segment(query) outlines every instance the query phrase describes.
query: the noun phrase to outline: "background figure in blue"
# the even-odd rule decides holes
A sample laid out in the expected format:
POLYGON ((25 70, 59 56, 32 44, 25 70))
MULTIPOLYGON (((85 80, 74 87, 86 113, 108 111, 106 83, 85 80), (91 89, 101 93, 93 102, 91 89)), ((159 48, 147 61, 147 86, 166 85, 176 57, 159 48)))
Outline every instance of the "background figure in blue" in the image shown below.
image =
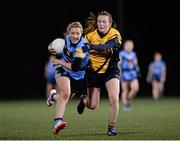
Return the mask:
POLYGON ((137 78, 139 73, 139 69, 137 57, 136 53, 133 51, 134 47, 134 44, 132 40, 126 40, 123 47, 123 50, 119 52, 119 57, 120 61, 118 64, 118 65, 120 69, 121 73, 120 72, 121 82, 122 94, 121 94, 123 106, 123 110, 126 111, 130 111, 131 109, 131 102, 132 100, 136 95, 139 89, 139 83, 137 78))
MULTIPOLYGON (((56 59, 52 62, 56 65, 60 65, 56 72, 55 79, 56 77, 57 88, 57 92, 58 98, 54 100, 56 100, 56 110, 54 119, 53 132, 54 134, 58 134, 59 131, 63 129, 67 126, 67 122, 64 122, 63 119, 66 106, 72 93, 77 93, 81 94, 81 95, 86 93, 86 88, 83 86, 85 85, 84 80, 85 72, 85 68, 89 61, 89 47, 86 41, 82 36, 83 30, 82 25, 78 22, 73 22, 68 25, 65 35, 65 46, 63 50, 62 57, 61 59, 56 59)), ((52 53, 54 52, 53 48, 49 47, 49 51, 52 53)))
POLYGON ((56 58, 56 56, 54 55, 50 55, 48 61, 45 66, 44 71, 44 73, 46 81, 46 97, 48 97, 50 93, 51 89, 56 89, 56 87, 55 74, 56 68, 53 64, 53 62, 56 58))
POLYGON ((166 80, 166 65, 164 61, 162 59, 162 54, 159 52, 155 52, 154 55, 154 61, 152 61, 149 65, 147 77, 147 82, 152 84, 152 93, 154 100, 160 100, 158 99, 162 96, 164 89, 164 84, 166 80))

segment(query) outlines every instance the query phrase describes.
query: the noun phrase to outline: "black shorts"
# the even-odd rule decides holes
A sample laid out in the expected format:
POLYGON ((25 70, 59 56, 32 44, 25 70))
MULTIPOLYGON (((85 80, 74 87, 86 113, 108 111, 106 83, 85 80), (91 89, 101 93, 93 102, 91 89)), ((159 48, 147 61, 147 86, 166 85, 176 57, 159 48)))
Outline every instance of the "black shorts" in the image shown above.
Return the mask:
POLYGON ((157 74, 153 74, 152 76, 152 80, 160 82, 161 78, 161 76, 157 74))
POLYGON ((58 68, 56 71, 56 75, 57 77, 60 76, 64 76, 69 78, 70 80, 71 92, 72 93, 70 94, 75 93, 80 96, 81 95, 83 95, 87 93, 86 83, 85 79, 76 80, 73 78, 72 78, 70 74, 61 67, 62 68, 58 68))
POLYGON ((120 79, 120 72, 118 68, 110 68, 112 69, 108 69, 105 73, 101 74, 97 73, 93 71, 89 71, 87 74, 87 87, 97 87, 101 88, 99 87, 104 87, 105 83, 110 80, 114 78, 120 79))

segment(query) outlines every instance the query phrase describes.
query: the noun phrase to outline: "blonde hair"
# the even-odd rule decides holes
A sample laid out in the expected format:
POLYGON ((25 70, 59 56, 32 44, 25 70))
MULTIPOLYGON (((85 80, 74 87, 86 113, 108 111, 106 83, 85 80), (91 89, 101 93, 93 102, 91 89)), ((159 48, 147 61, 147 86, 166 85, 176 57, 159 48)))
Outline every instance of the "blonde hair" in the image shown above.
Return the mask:
POLYGON ((74 22, 70 23, 67 27, 66 32, 64 34, 65 36, 69 34, 70 30, 73 28, 80 28, 81 29, 81 33, 83 33, 83 28, 80 22, 74 22))
POLYGON ((90 16, 88 17, 87 18, 85 22, 84 33, 85 34, 87 34, 93 31, 97 28, 97 17, 103 15, 108 16, 109 17, 109 21, 112 25, 113 28, 116 28, 117 27, 115 23, 113 23, 113 19, 111 14, 109 12, 105 11, 100 11, 102 12, 99 12, 97 16, 92 12, 90 12, 90 16))

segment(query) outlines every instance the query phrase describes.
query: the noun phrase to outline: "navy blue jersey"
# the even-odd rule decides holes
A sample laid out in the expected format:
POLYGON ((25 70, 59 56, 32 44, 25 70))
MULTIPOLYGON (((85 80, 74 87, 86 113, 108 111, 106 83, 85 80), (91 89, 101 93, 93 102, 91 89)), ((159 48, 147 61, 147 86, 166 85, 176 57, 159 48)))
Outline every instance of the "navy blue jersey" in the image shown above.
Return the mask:
MULTIPOLYGON (((81 65, 80 67, 82 68, 86 68, 84 67, 88 64, 89 60, 89 53, 88 49, 86 49, 88 44, 86 40, 82 37, 79 42, 75 45, 74 45, 70 42, 70 38, 68 34, 65 39, 65 46, 62 54, 62 58, 61 59, 66 62, 68 62, 72 64, 73 64, 76 58, 80 58, 81 60, 80 65, 81 65)), ((78 71, 74 71, 66 68, 64 67, 62 67, 64 70, 68 72, 68 73, 73 79, 78 80, 83 79, 85 75, 85 69, 83 71, 83 69, 78 71)))
POLYGON ((151 78, 152 80, 156 80, 160 81, 165 78, 162 77, 164 77, 163 73, 165 70, 166 65, 164 61, 160 60, 162 61, 153 61, 150 63, 151 75, 152 75, 151 78))
POLYGON ((120 62, 120 67, 119 67, 121 71, 122 80, 129 81, 134 79, 137 78, 137 72, 136 68, 137 62, 137 56, 135 52, 133 51, 129 52, 122 50, 124 51, 120 51, 119 53, 119 57, 121 64, 120 62))

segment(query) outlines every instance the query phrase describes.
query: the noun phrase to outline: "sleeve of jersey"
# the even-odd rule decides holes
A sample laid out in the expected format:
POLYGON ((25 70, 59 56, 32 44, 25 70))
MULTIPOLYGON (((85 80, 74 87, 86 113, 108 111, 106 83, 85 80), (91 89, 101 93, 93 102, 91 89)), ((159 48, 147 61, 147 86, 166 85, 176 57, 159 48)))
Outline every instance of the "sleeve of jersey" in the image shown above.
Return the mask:
POLYGON ((82 48, 77 48, 75 53, 74 56, 76 58, 84 58, 86 56, 85 53, 84 53, 82 48))
POLYGON ((114 35, 110 38, 112 39, 117 38, 117 39, 120 45, 121 43, 122 45, 122 38, 119 32, 120 31, 115 30, 117 31, 114 31, 114 35))
POLYGON ((116 38, 108 40, 105 44, 93 45, 91 45, 91 49, 99 51, 104 51, 108 49, 115 48, 120 48, 121 46, 119 42, 118 43, 118 39, 116 36, 116 38))
POLYGON ((91 49, 99 51, 104 51, 108 49, 115 48, 117 49, 118 47, 120 50, 121 46, 121 38, 120 34, 116 34, 112 37, 110 38, 112 39, 108 40, 105 44, 93 45, 91 45, 91 49))
POLYGON ((81 70, 82 64, 83 57, 84 59, 86 55, 85 54, 82 48, 77 48, 75 53, 74 56, 75 59, 74 62, 71 67, 72 67, 72 70, 76 72, 81 70))

